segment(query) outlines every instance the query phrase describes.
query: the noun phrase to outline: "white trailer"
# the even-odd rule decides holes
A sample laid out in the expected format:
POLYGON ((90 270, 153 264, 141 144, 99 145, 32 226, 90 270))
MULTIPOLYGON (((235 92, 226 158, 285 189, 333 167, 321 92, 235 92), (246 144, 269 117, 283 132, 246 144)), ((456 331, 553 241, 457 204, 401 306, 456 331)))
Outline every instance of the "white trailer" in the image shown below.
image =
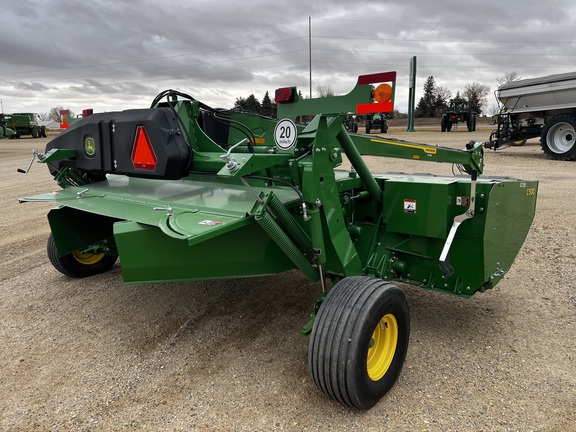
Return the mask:
POLYGON ((500 86, 495 93, 497 98, 502 105, 501 112, 498 117, 498 127, 492 134, 489 141, 485 143, 485 147, 496 149, 506 145, 522 145, 528 139, 540 136, 542 150, 550 157, 557 160, 576 160, 576 72, 571 72, 543 77, 514 81, 500 86))

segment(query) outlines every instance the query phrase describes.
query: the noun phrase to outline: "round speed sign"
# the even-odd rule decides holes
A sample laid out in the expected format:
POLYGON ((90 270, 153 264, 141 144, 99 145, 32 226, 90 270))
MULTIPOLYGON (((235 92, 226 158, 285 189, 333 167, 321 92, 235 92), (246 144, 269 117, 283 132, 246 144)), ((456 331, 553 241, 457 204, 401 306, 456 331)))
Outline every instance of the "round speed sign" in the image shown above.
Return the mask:
POLYGON ((281 119, 277 124, 274 131, 274 138, 276 146, 283 150, 287 150, 291 148, 295 145, 297 137, 297 131, 295 123, 290 119, 281 119))

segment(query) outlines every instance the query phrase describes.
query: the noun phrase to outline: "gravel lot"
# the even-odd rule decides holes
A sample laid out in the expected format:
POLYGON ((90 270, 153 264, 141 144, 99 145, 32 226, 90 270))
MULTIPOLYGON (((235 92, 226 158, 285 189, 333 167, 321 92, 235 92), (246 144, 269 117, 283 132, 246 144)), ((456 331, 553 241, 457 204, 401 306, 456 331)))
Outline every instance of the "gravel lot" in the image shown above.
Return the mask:
MULTIPOLYGON (((0 431, 200 430, 373 431, 576 431, 576 231, 573 224, 576 213, 576 162, 547 161, 537 141, 486 155, 486 174, 540 180, 537 214, 526 242, 510 272, 495 289, 467 300, 405 287, 412 309, 411 342, 403 371, 394 389, 371 410, 363 413, 336 404, 315 388, 307 369, 308 339, 298 334, 322 289, 294 271, 267 278, 124 286, 118 263, 110 273, 83 280, 69 279, 53 269, 46 255, 48 204, 18 204, 17 197, 57 189, 45 166, 35 164, 27 175, 15 173, 17 168, 28 168, 32 148, 43 149, 48 139, 0 140, 1 229, 0 246, 5 258, 0 265, 0 431)), ((470 140, 486 141, 490 132, 486 125, 473 134, 460 130, 444 133, 431 129, 410 133, 392 129, 387 136, 460 148, 470 140)), ((451 165, 367 158, 373 171, 432 172, 451 176, 451 165)))

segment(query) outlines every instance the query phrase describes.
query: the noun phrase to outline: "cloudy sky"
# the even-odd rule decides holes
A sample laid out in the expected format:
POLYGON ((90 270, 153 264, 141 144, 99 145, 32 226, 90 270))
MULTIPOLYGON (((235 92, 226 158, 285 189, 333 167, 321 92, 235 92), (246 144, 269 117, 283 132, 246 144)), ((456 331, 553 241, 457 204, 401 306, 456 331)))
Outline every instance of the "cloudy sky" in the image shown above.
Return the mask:
MULTIPOLYGON (((393 70, 398 72, 396 106, 402 113, 407 111, 409 59, 416 55, 418 64, 416 102, 421 97, 423 83, 428 76, 433 76, 437 85, 449 89, 454 95, 468 83, 477 82, 488 85, 492 91, 498 87, 497 78, 514 71, 524 78, 576 71, 576 3, 572 0, 541 1, 537 0, 485 0, 480 2, 445 0, 390 0, 352 1, 330 0, 292 1, 118 0, 19 0, 3 3, 0 30, 0 98, 4 112, 45 112, 57 105, 78 112, 87 107, 97 112, 146 107, 161 90, 173 88, 189 94, 213 107, 231 107, 236 99, 253 93, 260 100, 267 90, 272 95, 277 87, 297 85, 305 96, 309 94, 309 40, 311 44, 313 93, 321 85, 328 85, 338 94, 350 92, 358 75, 393 70), (311 40, 309 36, 309 16, 311 21, 311 40)), ((496 103, 491 92, 488 103, 496 103)))

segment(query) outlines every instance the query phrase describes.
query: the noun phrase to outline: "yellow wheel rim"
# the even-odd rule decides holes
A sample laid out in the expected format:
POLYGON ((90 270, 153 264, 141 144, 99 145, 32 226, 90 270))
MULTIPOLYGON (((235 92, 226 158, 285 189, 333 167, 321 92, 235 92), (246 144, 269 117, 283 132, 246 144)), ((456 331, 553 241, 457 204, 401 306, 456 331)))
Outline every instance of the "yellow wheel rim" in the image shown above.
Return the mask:
POLYGON ((87 265, 92 265, 97 263, 103 258, 105 254, 103 253, 98 254, 86 253, 82 253, 79 251, 75 251, 73 252, 73 256, 80 264, 87 265))
POLYGON ((384 376, 392 362, 395 353, 398 340, 398 326, 396 318, 393 314, 386 314, 381 319, 376 326, 373 333, 367 358, 367 369, 369 377, 374 381, 378 381, 384 376))

